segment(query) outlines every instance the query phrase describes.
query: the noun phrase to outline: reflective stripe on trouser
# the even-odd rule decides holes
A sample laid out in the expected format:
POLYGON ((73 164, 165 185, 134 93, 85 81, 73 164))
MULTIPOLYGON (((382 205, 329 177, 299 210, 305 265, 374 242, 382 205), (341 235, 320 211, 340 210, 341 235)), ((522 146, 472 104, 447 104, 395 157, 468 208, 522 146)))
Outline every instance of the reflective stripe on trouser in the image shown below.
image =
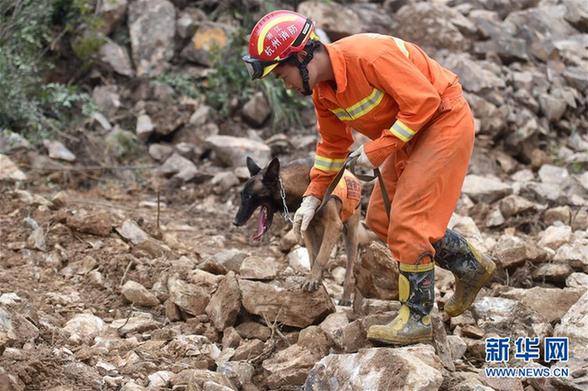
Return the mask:
POLYGON ((438 114, 428 127, 419 131, 409 143, 385 160, 380 168, 391 200, 391 218, 389 223, 384 208, 378 182, 373 188, 367 212, 366 223, 382 240, 386 240, 393 256, 401 263, 415 264, 426 252, 433 256, 435 252, 432 244, 443 237, 448 223, 458 201, 473 149, 474 137, 473 117, 470 108, 462 96, 443 102, 448 111, 438 114))

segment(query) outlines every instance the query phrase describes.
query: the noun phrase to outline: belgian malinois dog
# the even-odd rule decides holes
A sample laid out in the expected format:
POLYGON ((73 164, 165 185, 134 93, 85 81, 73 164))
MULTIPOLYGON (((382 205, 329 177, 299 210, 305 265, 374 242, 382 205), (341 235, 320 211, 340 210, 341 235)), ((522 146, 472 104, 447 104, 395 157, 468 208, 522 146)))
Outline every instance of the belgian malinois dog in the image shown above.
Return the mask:
MULTIPOLYGON (((234 221, 234 225, 241 226, 247 222, 255 210, 259 208, 257 231, 252 238, 258 240, 267 232, 272 223, 274 214, 279 211, 286 216, 289 211, 295 211, 300 205, 305 191, 310 182, 309 174, 313 163, 311 159, 301 159, 293 161, 286 165, 280 171, 280 164, 277 158, 272 159, 265 168, 260 167, 248 156, 246 162, 251 176, 246 182, 240 194, 240 206, 234 221)), ((344 290, 340 305, 350 305, 351 294, 353 287, 353 267, 358 254, 358 248, 361 212, 360 204, 343 223, 341 216, 342 200, 333 196, 315 215, 308 228, 304 233, 303 238, 311 263, 311 270, 307 275, 303 284, 303 289, 310 291, 316 290, 321 283, 323 271, 327 265, 332 249, 343 231, 347 259, 344 290)))

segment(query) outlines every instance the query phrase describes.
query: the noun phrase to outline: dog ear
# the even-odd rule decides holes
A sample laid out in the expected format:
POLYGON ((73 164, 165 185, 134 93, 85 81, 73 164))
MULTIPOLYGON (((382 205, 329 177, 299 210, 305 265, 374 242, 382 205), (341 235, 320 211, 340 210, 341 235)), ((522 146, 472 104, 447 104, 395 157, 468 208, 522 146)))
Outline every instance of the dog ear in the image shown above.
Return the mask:
POLYGON ((279 177, 279 172, 280 166, 278 158, 273 158, 265 169, 264 175, 262 180, 267 183, 276 182, 278 181, 279 177))
POLYGON ((252 177, 256 175, 261 171, 261 167, 260 167, 255 163, 253 159, 248 156, 247 155, 246 161, 247 167, 249 171, 249 172, 252 177))

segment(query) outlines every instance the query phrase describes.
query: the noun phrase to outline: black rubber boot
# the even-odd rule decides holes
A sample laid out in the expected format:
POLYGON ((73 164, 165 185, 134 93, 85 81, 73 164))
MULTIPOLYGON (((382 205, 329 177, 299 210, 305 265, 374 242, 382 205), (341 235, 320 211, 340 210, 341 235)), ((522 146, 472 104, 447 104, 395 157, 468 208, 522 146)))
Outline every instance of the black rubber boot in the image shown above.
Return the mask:
POLYGON ((479 291, 485 283, 490 280, 496 268, 495 263, 486 256, 481 254, 462 236, 451 229, 447 229, 444 237, 432 245, 436 251, 434 259, 439 266, 452 272, 455 277, 455 290, 454 294, 445 305, 444 309, 447 314, 453 317, 461 314, 470 307, 479 291))

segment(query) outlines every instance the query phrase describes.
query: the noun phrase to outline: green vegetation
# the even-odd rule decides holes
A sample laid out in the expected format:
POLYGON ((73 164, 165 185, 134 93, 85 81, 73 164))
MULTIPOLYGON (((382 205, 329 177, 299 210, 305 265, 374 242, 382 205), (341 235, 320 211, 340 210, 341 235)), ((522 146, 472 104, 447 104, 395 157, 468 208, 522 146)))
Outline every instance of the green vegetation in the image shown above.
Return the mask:
POLYGON ((72 111, 81 109, 89 101, 89 97, 74 86, 55 83, 47 83, 45 77, 52 69, 52 62, 48 61, 53 47, 69 33, 73 32, 83 23, 88 23, 92 18, 92 5, 90 0, 5 0, 0 3, 0 89, 3 93, 3 97, 0 101, 0 128, 10 128, 22 130, 32 142, 37 142, 73 119, 72 111))
POLYGON ((211 53, 211 71, 204 81, 179 73, 167 73, 157 78, 156 82, 168 83, 179 95, 184 95, 193 98, 204 98, 207 104, 219 111, 221 116, 229 117, 236 103, 240 106, 247 102, 257 91, 263 91, 272 109, 272 129, 279 131, 301 125, 301 110, 311 105, 308 98, 304 98, 286 89, 282 82, 271 77, 266 78, 261 81, 251 81, 241 58, 246 52, 247 43, 245 30, 238 30, 229 37, 228 44, 223 48, 218 48, 211 53))

